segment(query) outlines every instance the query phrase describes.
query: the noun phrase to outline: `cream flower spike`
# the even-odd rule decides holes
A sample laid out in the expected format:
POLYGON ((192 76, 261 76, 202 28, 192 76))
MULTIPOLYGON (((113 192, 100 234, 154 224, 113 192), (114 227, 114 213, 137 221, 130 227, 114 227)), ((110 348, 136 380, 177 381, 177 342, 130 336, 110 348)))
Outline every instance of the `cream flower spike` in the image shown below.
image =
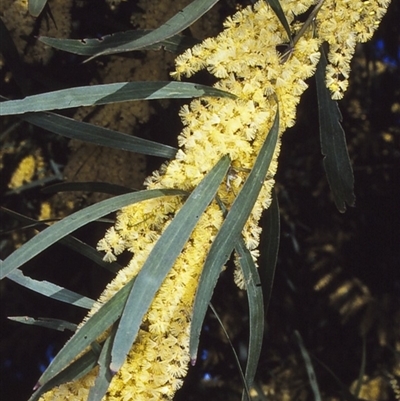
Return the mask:
MULTIPOLYGON (((297 105, 307 85, 305 81, 314 74, 319 58, 319 48, 322 42, 328 42, 330 46, 327 82, 334 98, 341 98, 346 87, 349 65, 356 43, 370 38, 389 4, 388 0, 320 0, 323 4, 314 22, 297 41, 284 63, 276 47, 287 42, 287 35, 274 13, 265 1, 259 1, 252 7, 245 8, 226 20, 223 31, 217 37, 208 39, 177 57, 174 78, 188 77, 205 68, 218 79, 215 87, 235 93, 237 99, 198 98, 182 108, 180 116, 185 127, 178 139, 180 149, 177 158, 165 165, 146 180, 147 188, 178 188, 191 191, 224 154, 229 154, 232 161, 231 180, 220 187, 219 196, 229 209, 240 190, 273 123, 278 98, 281 117, 279 134, 295 123, 297 105)), ((148 401, 171 400, 181 385, 188 368, 189 358, 188 350, 190 319, 196 289, 204 261, 211 244, 223 221, 220 208, 213 202, 201 218, 191 237, 155 297, 126 361, 113 378, 104 401, 148 401)), ((99 249, 106 251, 106 259, 111 260, 125 249, 133 253, 131 261, 107 287, 89 316, 93 314, 139 271, 158 238, 182 205, 182 199, 170 197, 150 200, 127 207, 120 211, 115 225, 99 243, 99 249)), ((279 141, 266 178, 243 233, 246 244, 256 259, 260 232, 258 224, 262 211, 269 207, 280 146, 279 141)), ((94 370, 78 380, 59 386, 43 396, 41 401, 85 400, 98 372, 94 370)), ((313 0, 280 0, 294 37, 300 27, 294 18, 317 3, 313 0)), ((239 284, 243 282, 240 274, 235 274, 239 284)))

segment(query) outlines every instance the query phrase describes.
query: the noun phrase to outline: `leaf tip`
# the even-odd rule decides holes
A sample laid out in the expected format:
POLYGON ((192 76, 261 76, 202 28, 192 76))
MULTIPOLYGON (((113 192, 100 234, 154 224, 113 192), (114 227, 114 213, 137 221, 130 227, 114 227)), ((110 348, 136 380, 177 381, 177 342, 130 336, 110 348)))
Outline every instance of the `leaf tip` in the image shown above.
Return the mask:
POLYGON ((34 392, 39 389, 42 385, 41 384, 39 380, 34 386, 33 389, 34 392))
POLYGON ((110 374, 113 376, 118 372, 119 368, 119 367, 115 362, 111 362, 109 366, 110 374))

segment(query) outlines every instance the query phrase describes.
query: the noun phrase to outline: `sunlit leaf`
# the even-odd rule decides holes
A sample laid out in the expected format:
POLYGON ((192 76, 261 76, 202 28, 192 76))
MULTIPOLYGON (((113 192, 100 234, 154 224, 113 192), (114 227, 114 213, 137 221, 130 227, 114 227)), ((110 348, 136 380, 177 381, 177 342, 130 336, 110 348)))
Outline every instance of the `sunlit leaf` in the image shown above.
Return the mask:
MULTIPOLYGON (((235 246, 236 255, 238 259, 247 287, 247 293, 249 308, 249 344, 246 368, 246 373, 244 376, 239 363, 239 368, 240 372, 243 377, 244 389, 242 400, 244 401, 246 396, 250 401, 249 389, 252 385, 257 368, 261 350, 264 331, 264 314, 263 293, 258 270, 253 260, 250 252, 246 247, 242 237, 237 242, 235 246)), ((225 216, 227 215, 227 210, 221 201, 217 200, 225 216)), ((230 341, 228 334, 226 333, 229 343, 230 341)), ((236 353, 232 345, 232 347, 236 358, 236 353)), ((210 301, 210 307, 214 310, 210 301)), ((218 315, 214 312, 218 319, 218 315)), ((222 322, 220 323, 223 327, 222 322)), ((226 331, 224 327, 222 328, 226 331)))
POLYGON ((26 113, 21 118, 26 121, 49 131, 65 137, 79 140, 121 150, 131 151, 136 153, 167 158, 172 158, 175 156, 177 149, 160 143, 140 138, 120 132, 92 124, 79 121, 50 112, 44 112, 40 113, 26 113))
POLYGON ((9 316, 8 319, 14 321, 25 324, 30 325, 43 327, 59 331, 71 330, 73 333, 76 329, 78 325, 71 323, 64 320, 51 318, 41 318, 36 319, 31 317, 25 316, 9 316))
POLYGON ((15 269, 7 275, 7 278, 20 285, 44 296, 85 309, 89 309, 93 306, 94 300, 69 290, 53 283, 43 280, 36 280, 24 275, 21 270, 15 269))
MULTIPOLYGON (((71 39, 52 38, 39 35, 38 40, 51 47, 64 51, 85 56, 92 56, 98 54, 112 54, 130 51, 133 43, 133 50, 137 50, 134 42, 145 36, 152 34, 153 30, 132 30, 134 31, 118 32, 110 35, 106 35, 99 38, 71 39)), ((156 50, 163 49, 170 52, 177 53, 181 53, 188 48, 192 47, 200 41, 191 37, 180 35, 175 35, 168 38, 140 48, 140 50, 156 50)))
POLYGON ((200 279, 195 299, 191 326, 190 341, 190 356, 193 364, 196 359, 200 333, 208 305, 210 301, 219 275, 223 266, 228 259, 236 243, 240 237, 241 233, 254 205, 266 176, 271 161, 274 153, 277 141, 279 128, 279 110, 277 109, 273 125, 258 155, 253 168, 250 173, 240 192, 234 202, 215 239, 207 256, 203 270, 200 279))
POLYGON ((147 34, 138 39, 113 48, 96 54, 96 56, 112 53, 136 50, 150 46, 169 38, 181 32, 191 25, 209 10, 213 6, 220 0, 194 0, 187 6, 181 10, 164 24, 147 34))
POLYGON ((115 372, 119 370, 137 335, 144 315, 147 311, 156 293, 170 270, 204 211, 214 197, 220 184, 228 171, 230 161, 228 156, 224 156, 205 177, 190 195, 182 207, 157 241, 145 262, 138 275, 126 303, 115 338, 112 353, 111 370, 115 372))
POLYGON ((132 279, 111 298, 107 302, 103 304, 101 308, 89 318, 81 328, 76 332, 55 357, 40 378, 38 382, 38 386, 44 386, 68 366, 76 357, 80 353, 88 347, 106 330, 120 318, 127 297, 135 279, 132 279))
POLYGON ((45 393, 51 389, 64 383, 72 381, 77 380, 82 377, 88 373, 96 366, 97 362, 99 356, 91 350, 81 356, 62 371, 56 375, 50 380, 42 386, 37 385, 37 389, 29 399, 28 401, 36 401, 45 393))
POLYGON ((28 3, 28 8, 30 15, 34 17, 38 17, 43 10, 47 3, 47 0, 29 0, 28 3))
POLYGON ((193 98, 203 96, 236 98, 235 96, 229 93, 209 86, 184 82, 162 81, 146 81, 144 82, 125 82, 106 84, 77 87, 39 94, 25 97, 24 99, 10 100, 0 103, 0 115, 16 115, 31 112, 37 112, 51 110, 65 109, 83 106, 101 105, 120 102, 143 100, 166 99, 174 99, 193 98))
MULTIPOLYGON (((60 239, 58 243, 66 246, 91 260, 100 266, 114 273, 118 272, 122 268, 123 267, 116 262, 105 262, 103 259, 103 254, 99 252, 94 248, 80 240, 75 237, 69 235, 61 239, 60 239)), ((2 207, 1 210, 21 222, 25 224, 29 224, 29 226, 21 227, 19 228, 33 228, 40 231, 45 229, 49 226, 43 222, 30 218, 11 210, 2 207)))
POLYGON ((4 278, 11 272, 25 263, 67 235, 79 228, 105 215, 113 212, 127 205, 144 200, 164 196, 170 196, 185 195, 185 191, 167 189, 161 190, 146 190, 119 196, 99 202, 97 204, 90 206, 71 215, 54 224, 38 234, 15 251, 0 264, 0 279, 4 278))
POLYGON ((115 324, 112 329, 110 334, 105 341, 101 350, 98 362, 99 368, 99 372, 96 378, 95 384, 91 387, 87 401, 101 401, 106 393, 113 376, 113 375, 109 367, 111 360, 111 355, 112 345, 114 341, 115 335, 117 329, 117 325, 115 324))

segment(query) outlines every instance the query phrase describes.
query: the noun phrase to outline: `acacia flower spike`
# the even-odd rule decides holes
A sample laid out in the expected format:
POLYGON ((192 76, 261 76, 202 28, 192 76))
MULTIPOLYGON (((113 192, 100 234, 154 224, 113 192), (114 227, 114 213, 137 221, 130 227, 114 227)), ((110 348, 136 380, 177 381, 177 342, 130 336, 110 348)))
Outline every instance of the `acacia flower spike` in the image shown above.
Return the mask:
MULTIPOLYGON (((356 43, 368 40, 376 29, 388 6, 390 0, 280 0, 281 6, 296 41, 289 58, 282 63, 276 48, 287 40, 287 34, 276 15, 264 0, 239 11, 225 21, 223 31, 216 37, 207 39, 177 57, 175 70, 171 75, 176 79, 191 76, 204 68, 217 79, 215 87, 234 94, 236 98, 203 98, 194 100, 181 108, 179 114, 184 126, 178 138, 179 149, 174 160, 165 164, 145 180, 147 189, 173 188, 192 192, 223 155, 229 155, 234 173, 229 179, 229 186, 224 182, 218 187, 217 196, 229 210, 242 187, 272 126, 277 107, 275 97, 278 101, 280 113, 279 137, 268 172, 254 206, 242 232, 244 242, 256 262, 259 253, 258 248, 261 230, 259 223, 262 212, 272 203, 271 194, 277 169, 281 134, 295 123, 297 106, 307 86, 306 80, 314 75, 320 56, 319 48, 324 41, 329 43, 326 83, 334 99, 341 98, 346 89, 351 60, 356 43), (296 18, 312 8, 311 14, 301 30, 296 18), (315 33, 307 30, 311 23, 315 23, 315 33)), ((121 368, 112 379, 103 401, 150 401, 171 400, 182 384, 190 363, 189 338, 194 299, 203 265, 212 244, 223 223, 222 211, 216 201, 211 201, 157 293, 143 319, 137 336, 121 368)), ((130 262, 105 289, 89 316, 93 315, 108 300, 138 274, 156 243, 185 202, 176 196, 145 201, 123 208, 118 214, 115 224, 98 243, 98 250, 104 251, 107 261, 115 260, 124 250, 133 253, 130 262)), ((96 368, 76 381, 64 384, 42 396, 42 401, 86 401, 97 374, 96 368)), ((239 269, 235 269, 235 281, 242 289, 247 285, 239 269)), ((106 331, 97 341, 103 341, 110 333, 106 331)))

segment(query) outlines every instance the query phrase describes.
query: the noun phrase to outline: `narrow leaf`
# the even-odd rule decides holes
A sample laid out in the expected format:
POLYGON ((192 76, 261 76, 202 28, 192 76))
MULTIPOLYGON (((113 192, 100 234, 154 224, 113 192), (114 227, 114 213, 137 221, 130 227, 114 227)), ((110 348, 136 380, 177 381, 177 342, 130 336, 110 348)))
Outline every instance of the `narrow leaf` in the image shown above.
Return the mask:
POLYGON ((267 1, 275 13, 285 30, 287 34, 289 43, 291 44, 292 40, 292 38, 290 28, 285 15, 283 11, 279 0, 267 0, 267 1))
POLYGON ((102 348, 99 358, 98 362, 99 368, 99 372, 94 385, 91 387, 87 401, 101 401, 106 393, 113 376, 113 375, 109 368, 109 365, 111 361, 111 352, 112 346, 115 336, 117 326, 115 323, 110 334, 105 341, 102 348))
POLYGON ((103 254, 87 244, 80 240, 75 237, 68 235, 60 240, 59 243, 65 246, 76 252, 89 259, 101 267, 113 273, 116 273, 122 269, 121 265, 115 261, 113 262, 107 262, 103 260, 103 254))
POLYGON ((191 25, 209 10, 213 6, 220 0, 194 0, 187 6, 176 14, 163 25, 138 39, 96 54, 96 56, 107 54, 110 50, 112 53, 137 50, 155 44, 171 37, 181 32, 191 25))
POLYGON ((267 314, 269 303, 271 297, 274 279, 280 240, 280 218, 278 200, 274 188, 272 191, 272 202, 270 206, 267 210, 263 219, 266 222, 263 225, 263 239, 260 245, 260 247, 262 258, 262 262, 259 268, 259 272, 263 290, 264 298, 264 306, 265 314, 267 314))
MULTIPOLYGON (((235 244, 235 249, 238 256, 242 272, 246 283, 249 308, 249 330, 250 328, 248 355, 245 376, 248 389, 252 386, 256 372, 261 352, 264 330, 264 307, 261 283, 257 268, 248 249, 246 247, 243 239, 242 238, 235 244)), ((242 401, 245 401, 245 391, 242 396, 242 401)), ((252 399, 248 396, 249 401, 252 399)))
POLYGON ((354 178, 351 164, 348 153, 344 131, 340 123, 342 118, 337 102, 332 99, 329 91, 325 84, 325 73, 327 62, 323 49, 321 47, 321 58, 317 66, 316 77, 320 131, 321 151, 325 157, 323 161, 328 180, 335 202, 337 209, 342 213, 346 211, 346 203, 350 206, 354 206, 355 201, 354 188, 354 178))
POLYGON ((31 317, 25 316, 9 316, 8 319, 14 321, 25 324, 44 327, 47 328, 60 331, 71 330, 69 331, 75 332, 77 325, 67 321, 59 319, 47 318, 40 318, 36 319, 31 317))
POLYGON ((60 372, 64 369, 75 359, 77 355, 83 351, 101 335, 106 330, 120 318, 127 297, 135 279, 132 279, 97 311, 85 323, 72 337, 64 346, 52 361, 46 370, 39 379, 38 386, 43 386, 55 377, 60 372))
POLYGON ((279 110, 278 106, 273 125, 258 155, 253 168, 232 206, 215 239, 207 256, 194 301, 193 317, 191 325, 190 342, 190 354, 192 363, 195 363, 196 359, 200 333, 208 305, 210 301, 219 275, 223 266, 229 257, 253 208, 263 183, 275 150, 278 136, 279 126, 279 110))
POLYGON ((42 281, 36 280, 24 275, 21 270, 15 269, 7 275, 7 278, 20 285, 33 291, 50 298, 66 303, 86 309, 90 309, 94 305, 94 300, 69 290, 50 282, 44 280, 42 281))
MULTIPOLYGON (((131 44, 145 36, 152 34, 153 30, 133 30, 135 31, 118 32, 110 35, 106 35, 99 38, 71 39, 66 39, 54 38, 42 36, 38 37, 38 40, 47 45, 60 50, 84 56, 92 56, 98 54, 111 54, 131 51, 131 44)), ((177 53, 181 53, 187 49, 196 45, 199 41, 191 37, 180 35, 174 35, 174 36, 140 48, 140 50, 158 50, 163 49, 170 52, 177 53)), ((138 50, 133 44, 133 50, 138 50)))
POLYGON ((223 180, 228 170, 230 161, 228 156, 224 156, 213 168, 193 191, 154 246, 138 275, 127 300, 117 331, 112 351, 112 361, 110 367, 113 372, 118 371, 125 359, 138 333, 143 317, 152 302, 157 291, 172 267, 202 214, 214 197, 220 184, 223 180))
MULTIPOLYGON (((264 327, 264 314, 263 293, 257 267, 253 260, 250 252, 246 247, 241 237, 235 246, 235 250, 247 287, 247 292, 249 308, 249 328, 250 330, 248 354, 245 377, 243 377, 244 386, 244 391, 242 395, 242 401, 244 401, 246 394, 249 401, 251 400, 248 389, 252 386, 257 368, 262 346, 264 327)), ((227 209, 219 199, 217 199, 225 217, 227 213, 227 209)), ((243 376, 241 369, 239 373, 243 376)), ((210 308, 213 309, 210 301, 210 308)), ((229 337, 227 337, 230 342, 229 337)))
POLYGON ((22 265, 62 238, 79 228, 105 215, 113 212, 127 205, 145 200, 163 196, 185 195, 185 191, 164 189, 162 190, 145 190, 133 193, 126 194, 99 202, 75 213, 54 224, 38 234, 15 251, 0 264, 0 279, 2 279, 14 270, 22 265))
POLYGON ((296 329, 294 333, 302 354, 305 363, 308 376, 311 387, 314 394, 314 400, 317 401, 322 401, 322 398, 320 393, 318 384, 313 366, 309 355, 307 350, 304 345, 303 342, 302 338, 300 334, 296 329))
POLYGON ((22 119, 32 124, 62 136, 112 148, 134 152, 142 154, 156 156, 170 159, 174 157, 177 150, 173 147, 137 137, 92 124, 78 121, 71 118, 48 112, 41 113, 28 113, 23 115, 22 119))
POLYGON ((38 17, 43 10, 46 5, 47 1, 48 0, 29 0, 28 3, 28 8, 30 15, 34 17, 38 17))
POLYGON ((56 174, 54 175, 46 176, 46 177, 32 181, 26 184, 24 184, 14 189, 12 189, 6 192, 5 195, 6 196, 17 194, 17 195, 25 191, 31 190, 31 189, 35 188, 39 188, 52 183, 56 181, 59 181, 63 179, 63 176, 60 174, 56 174))
POLYGON ((96 365, 98 359, 98 355, 94 352, 90 350, 72 363, 64 370, 57 375, 55 375, 52 379, 42 386, 38 387, 38 388, 29 399, 28 401, 38 401, 42 394, 43 394, 55 387, 70 381, 77 380, 85 375, 91 371, 96 365))
POLYGON ((13 115, 26 113, 60 109, 65 109, 84 106, 100 105, 127 101, 181 98, 191 98, 203 96, 222 97, 228 97, 235 98, 235 96, 227 92, 209 86, 184 82, 156 81, 158 82, 147 81, 142 82, 125 82, 77 87, 66 89, 25 97, 24 99, 10 100, 0 103, 0 115, 13 115))
MULTIPOLYGON (((116 262, 105 262, 103 259, 103 254, 99 252, 94 248, 80 240, 75 237, 69 235, 59 240, 59 243, 77 252, 91 260, 100 266, 114 273, 118 272, 122 268, 123 267, 116 262)), ((2 207, 1 210, 6 213, 10 215, 25 224, 30 224, 29 228, 33 228, 37 230, 41 231, 45 229, 49 226, 43 222, 30 218, 6 208, 2 207)))

